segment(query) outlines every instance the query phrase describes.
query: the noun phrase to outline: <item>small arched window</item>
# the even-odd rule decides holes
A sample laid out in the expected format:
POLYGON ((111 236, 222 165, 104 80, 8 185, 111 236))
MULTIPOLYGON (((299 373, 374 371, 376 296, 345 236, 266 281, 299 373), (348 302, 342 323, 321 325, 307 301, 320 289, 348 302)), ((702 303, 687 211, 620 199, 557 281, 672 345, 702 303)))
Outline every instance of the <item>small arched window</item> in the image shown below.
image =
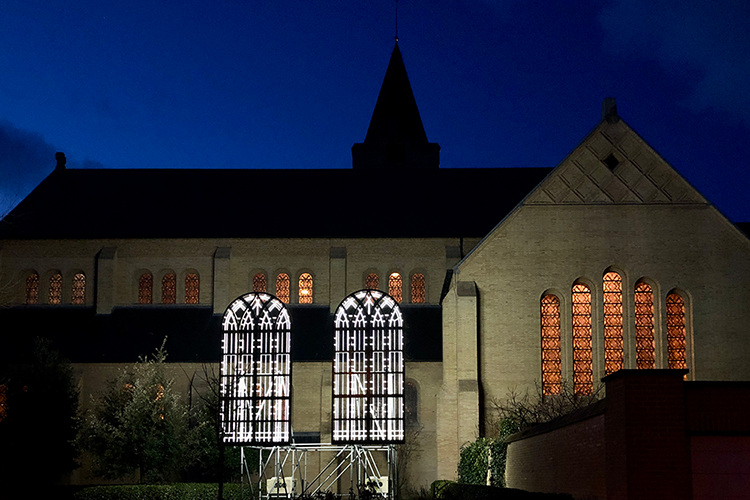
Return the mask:
POLYGON ((200 281, 199 277, 197 273, 188 273, 185 278, 185 304, 199 304, 200 290, 200 281))
POLYGON ((425 278, 424 274, 420 273, 414 273, 411 277, 411 303, 424 303, 426 299, 425 290, 425 278))
POLYGON ((76 273, 73 278, 72 288, 71 303, 77 305, 83 305, 85 302, 85 297, 86 279, 84 273, 76 273))
POLYGON ((365 289, 375 290, 379 289, 379 276, 375 273, 371 273, 366 276, 365 281, 365 289))
POLYGON ((49 304, 61 304, 62 300, 62 275, 59 273, 55 273, 50 276, 49 289, 49 304))
POLYGON ((635 315, 636 357, 636 365, 638 369, 655 369, 654 310, 653 292, 651 286, 644 282, 640 282, 635 285, 634 293, 635 315))
POLYGON ((162 295, 161 302, 164 304, 176 304, 176 277, 174 273, 168 273, 163 276, 162 281, 162 295))
POLYGON ((573 362, 574 393, 578 394, 589 395, 593 393, 593 363, 592 340, 592 308, 590 288, 586 284, 579 283, 572 287, 573 362))
POLYGON ((419 424, 418 411, 418 390, 416 384, 410 381, 407 381, 404 386, 404 417, 406 426, 415 426, 419 424))
POLYGON ((542 392, 543 396, 560 394, 562 386, 561 341, 560 301, 557 296, 549 294, 543 296, 541 300, 541 335, 542 357, 542 392))
POLYGON ((286 304, 289 303, 290 297, 290 279, 288 274, 284 273, 277 274, 276 285, 276 296, 281 302, 286 304))
POLYGON ((143 304, 151 304, 153 301, 153 276, 149 273, 144 273, 139 277, 138 290, 138 303, 143 304))
POLYGON ((299 304, 313 304, 313 279, 310 273, 302 273, 299 278, 298 288, 299 294, 299 304))
POLYGON ((26 280, 25 295, 25 303, 30 305, 38 303, 39 293, 39 275, 34 272, 27 276, 26 280))
POLYGON ((620 275, 616 272, 607 272, 603 278, 603 308, 604 342, 605 370, 606 376, 623 368, 623 360, 624 356, 623 345, 623 312, 622 289, 622 280, 620 275))
POLYGON ((267 282, 266 277, 264 273, 256 273, 253 278, 253 292, 262 293, 266 293, 267 289, 267 282))
POLYGON ((678 293, 672 292, 667 296, 666 302, 667 337, 668 359, 668 369, 687 369, 686 342, 686 324, 685 301, 678 293))
POLYGON ((402 303, 402 279, 400 273, 393 273, 389 275, 388 288, 388 292, 397 302, 402 303))

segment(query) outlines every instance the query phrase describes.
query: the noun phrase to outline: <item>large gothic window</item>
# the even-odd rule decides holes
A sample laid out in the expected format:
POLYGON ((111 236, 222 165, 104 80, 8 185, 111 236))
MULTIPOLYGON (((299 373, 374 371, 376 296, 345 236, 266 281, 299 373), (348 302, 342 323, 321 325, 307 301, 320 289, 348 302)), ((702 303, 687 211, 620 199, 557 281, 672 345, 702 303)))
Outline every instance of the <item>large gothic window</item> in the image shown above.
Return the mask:
POLYGON ((25 303, 30 305, 38 303, 39 295, 39 275, 35 272, 33 272, 28 275, 26 279, 25 294, 25 303))
POLYGON ((588 395, 593 393, 593 364, 592 341, 592 306, 590 289, 586 284, 579 283, 572 286, 572 313, 573 335, 573 371, 574 393, 588 395))
POLYGON ((388 282, 388 292, 397 302, 402 303, 402 279, 400 274, 395 272, 390 274, 388 282))
POLYGON ((286 304, 289 303, 290 297, 290 279, 288 274, 284 273, 277 274, 276 283, 276 296, 281 302, 286 304))
POLYGON ((174 273, 168 273, 163 276, 162 283, 162 297, 161 302, 164 304, 176 304, 176 277, 174 273))
POLYGON ((375 290, 361 290, 346 297, 335 311, 334 318, 333 402, 333 418, 332 439, 334 443, 387 443, 404 442, 404 371, 403 348, 403 320, 400 308, 394 299, 385 293, 375 290))
POLYGON ((623 315, 622 282, 621 276, 615 272, 607 272, 603 278, 603 307, 604 341, 605 369, 606 376, 623 368, 623 360, 624 356, 623 345, 623 315))
POLYGON ((307 273, 302 273, 299 278, 298 288, 299 296, 299 304, 313 304, 313 278, 311 274, 307 273))
POLYGON ((185 278, 185 304, 199 304, 200 292, 200 281, 199 277, 197 273, 188 273, 185 278))
POLYGON ((71 300, 72 304, 81 305, 85 304, 85 297, 86 279, 84 273, 76 273, 73 278, 72 291, 71 300))
POLYGON ((667 339, 668 365, 668 369, 687 369, 686 341, 686 321, 685 302, 682 296, 674 291, 667 296, 666 301, 667 339))
POLYGON ((235 300, 225 311, 222 324, 223 334, 222 348, 223 354, 220 372, 220 419, 225 443, 271 445, 288 444, 290 440, 291 420, 291 400, 290 396, 291 376, 291 321, 288 311, 281 301, 269 294, 252 292, 235 300))
POLYGON ((138 290, 138 303, 143 304, 151 304, 153 300, 153 278, 151 273, 144 273, 139 277, 138 290))
POLYGON ((253 278, 253 291, 263 293, 267 292, 267 282, 266 277, 264 273, 256 273, 253 278))
POLYGON ((365 288, 368 289, 375 290, 379 289, 379 278, 377 274, 375 273, 371 273, 366 276, 365 281, 365 288))
POLYGON ((423 303, 426 301, 425 282, 425 278, 424 274, 420 273, 414 273, 411 277, 411 303, 423 303))
POLYGON ((655 368, 655 343, 654 320, 654 305, 653 292, 651 286, 644 282, 640 282, 635 285, 634 293, 635 315, 636 359, 636 365, 638 369, 651 369, 655 368))
POLYGON ((541 300, 541 333, 542 355, 542 394, 546 396, 561 393, 562 384, 561 339, 560 301, 558 297, 548 294, 543 296, 541 300))
POLYGON ((59 273, 55 273, 50 276, 49 289, 49 304, 61 304, 62 300, 62 275, 59 273))

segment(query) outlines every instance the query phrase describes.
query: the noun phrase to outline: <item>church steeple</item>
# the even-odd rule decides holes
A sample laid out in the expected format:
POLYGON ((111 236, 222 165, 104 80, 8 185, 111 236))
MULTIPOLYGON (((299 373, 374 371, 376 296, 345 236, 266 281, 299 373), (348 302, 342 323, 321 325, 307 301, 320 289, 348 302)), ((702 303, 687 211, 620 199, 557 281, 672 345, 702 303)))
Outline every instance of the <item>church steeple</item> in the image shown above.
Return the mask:
POLYGON ((361 169, 413 169, 438 168, 440 147, 437 143, 429 143, 421 119, 397 42, 393 51, 364 142, 352 146, 353 167, 361 169))

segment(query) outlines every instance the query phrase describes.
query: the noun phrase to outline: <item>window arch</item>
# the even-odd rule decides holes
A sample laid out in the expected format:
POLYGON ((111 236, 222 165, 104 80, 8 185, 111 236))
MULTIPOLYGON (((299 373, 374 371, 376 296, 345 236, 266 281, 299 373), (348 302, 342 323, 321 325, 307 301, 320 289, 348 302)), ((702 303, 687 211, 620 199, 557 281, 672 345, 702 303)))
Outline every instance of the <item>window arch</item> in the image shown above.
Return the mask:
POLYGON ((290 279, 288 274, 284 273, 278 273, 276 280, 276 296, 281 302, 286 304, 289 303, 290 297, 290 279))
POLYGON ((670 292, 666 299, 667 346, 668 364, 668 369, 687 369, 686 340, 687 336, 686 325, 686 314, 685 301, 681 295, 676 292, 670 292))
POLYGON ((197 273, 188 273, 185 278, 185 304, 199 304, 200 292, 200 281, 199 277, 197 273))
POLYGON ((418 404, 418 389, 416 384, 412 381, 406 381, 404 387, 404 418, 406 427, 419 425, 418 404))
POLYGON ((562 386, 561 339, 560 299, 556 296, 551 294, 546 294, 541 299, 541 334, 542 356, 542 392, 543 396, 560 394, 562 386))
POLYGON ((379 290, 379 276, 375 273, 369 273, 365 279, 365 289, 374 290, 379 290))
POLYGON ((72 304, 81 305, 85 304, 85 300, 86 278, 84 273, 76 273, 73 277, 71 300, 72 304))
POLYGON ((162 279, 162 285, 161 304, 176 304, 176 277, 174 273, 169 272, 164 275, 162 279))
POLYGON ((592 338, 592 306, 590 289, 585 283, 577 283, 572 288, 573 362, 574 393, 588 395, 593 394, 593 361, 592 338))
POLYGON ((253 277, 253 292, 263 293, 267 292, 267 281, 265 273, 256 273, 253 277))
POLYGON ((313 276, 309 273, 302 273, 299 277, 298 289, 299 297, 299 304, 313 304, 313 276))
POLYGON ((39 276, 36 272, 32 272, 26 277, 25 296, 25 303, 29 305, 38 303, 39 295, 39 276))
POLYGON ((62 276, 60 272, 55 272, 50 276, 49 285, 49 303, 57 305, 62 303, 62 276))
POLYGON ((623 368, 624 351, 623 346, 623 311, 622 288, 622 279, 619 273, 611 271, 606 273, 603 278, 603 309, 604 343, 605 374, 609 375, 623 368))
POLYGON ((138 303, 143 304, 151 304, 153 301, 153 278, 151 273, 146 272, 142 274, 139 278, 138 287, 138 303))
POLYGON ((639 369, 651 369, 655 368, 655 341, 654 318, 654 306, 653 291, 650 284, 640 281, 636 285, 634 289, 635 319, 636 366, 639 369))
POLYGON ((425 278, 424 274, 420 273, 414 273, 411 277, 411 303, 424 303, 426 300, 426 295, 425 278))
POLYGON ((397 302, 402 303, 402 279, 400 274, 396 272, 390 274, 388 282, 388 292, 397 302))

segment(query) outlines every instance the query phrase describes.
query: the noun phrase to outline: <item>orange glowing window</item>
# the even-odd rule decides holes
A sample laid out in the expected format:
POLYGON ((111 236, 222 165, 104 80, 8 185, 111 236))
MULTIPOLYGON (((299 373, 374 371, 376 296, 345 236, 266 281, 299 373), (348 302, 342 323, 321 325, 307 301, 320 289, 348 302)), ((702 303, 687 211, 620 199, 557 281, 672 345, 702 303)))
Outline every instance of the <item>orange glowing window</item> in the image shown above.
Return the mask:
POLYGON ((588 395, 593 394, 593 364, 592 341, 592 311, 591 292, 587 285, 578 283, 572 287, 573 365, 574 393, 588 395))
POLYGON ((185 304, 199 304, 200 290, 200 280, 198 274, 194 273, 188 273, 185 278, 185 304))
POLYGON ((72 304, 81 305, 85 304, 85 295, 86 279, 84 273, 76 273, 73 278, 72 293, 71 300, 72 304))
POLYGON ((174 273, 168 273, 163 276, 162 283, 162 297, 161 302, 164 304, 172 304, 176 303, 176 277, 174 273))
POLYGON ((562 386, 561 338, 560 299, 553 295, 544 295, 541 300, 541 334, 542 356, 542 395, 551 395, 560 394, 562 386))
POLYGON ((265 274, 261 273, 256 273, 253 278, 253 292, 265 293, 267 290, 267 282, 265 274))
POLYGON ((55 273, 50 277, 49 290, 49 304, 61 304, 62 300, 62 277, 60 273, 55 273))
POLYGON ((393 297, 398 303, 402 302, 402 279, 400 273, 393 273, 389 276, 388 285, 388 291, 389 295, 393 297))
POLYGON ((683 298, 678 293, 671 293, 667 296, 666 303, 667 335, 668 365, 668 369, 687 369, 686 346, 686 332, 685 303, 683 298))
POLYGON ((375 273, 371 273, 366 276, 365 281, 365 288, 368 289, 377 290, 379 287, 379 278, 377 274, 375 273))
POLYGON ((636 365, 638 369, 651 369, 655 368, 655 352, 654 309, 653 292, 651 286, 644 282, 640 282, 635 286, 634 293, 635 315, 636 357, 636 365))
POLYGON ((416 273, 411 276, 411 303, 424 303, 426 299, 425 288, 425 276, 420 273, 416 273))
POLYGON ((606 376, 623 368, 623 359, 624 355, 623 346, 623 314, 622 291, 622 280, 620 275, 615 272, 607 272, 603 278, 603 307, 604 341, 605 371, 606 376))
POLYGON ((299 304, 313 304, 313 277, 308 273, 302 273, 299 278, 299 304))
POLYGON ((276 284, 276 297, 283 303, 289 303, 290 297, 290 280, 289 276, 285 273, 281 273, 277 275, 276 284))
POLYGON ((138 303, 143 304, 151 304, 153 297, 153 276, 149 273, 144 273, 139 277, 138 292, 138 303))
POLYGON ((39 296, 39 275, 36 273, 32 273, 28 275, 26 280, 25 297, 25 304, 37 304, 39 296))

